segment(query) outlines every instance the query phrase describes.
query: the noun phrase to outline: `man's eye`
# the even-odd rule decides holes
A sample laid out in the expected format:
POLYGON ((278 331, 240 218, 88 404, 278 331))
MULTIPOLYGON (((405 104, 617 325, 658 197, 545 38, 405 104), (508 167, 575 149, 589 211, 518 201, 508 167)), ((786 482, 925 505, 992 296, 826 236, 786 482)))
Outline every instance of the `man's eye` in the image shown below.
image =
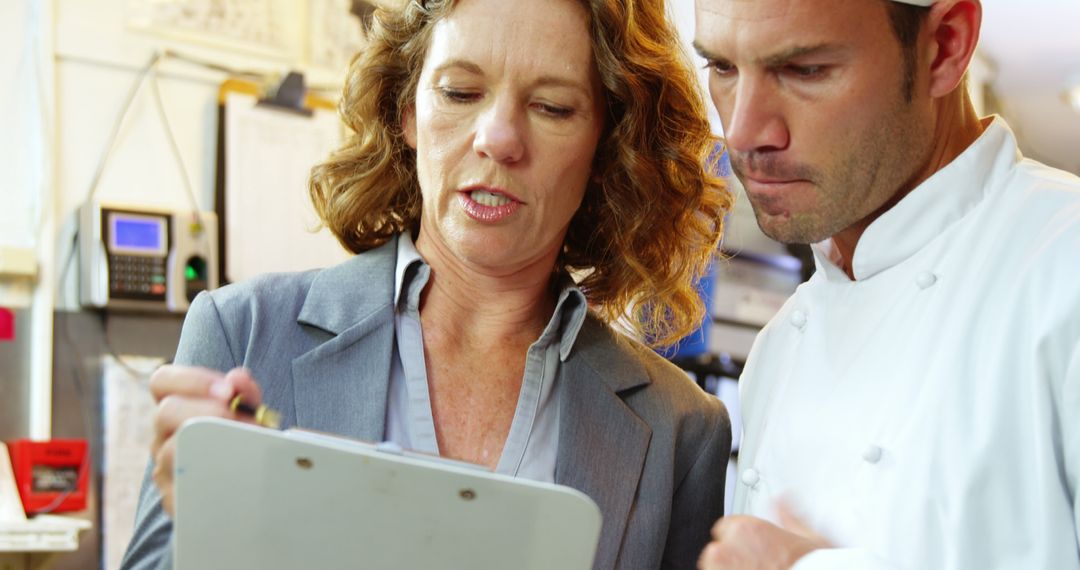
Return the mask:
POLYGON ((713 61, 706 64, 706 67, 713 73, 722 77, 729 76, 735 72, 735 66, 727 62, 717 61, 713 61))
POLYGON ((819 65, 788 65, 786 69, 788 73, 794 76, 805 79, 812 79, 824 75, 826 70, 825 66, 819 65))

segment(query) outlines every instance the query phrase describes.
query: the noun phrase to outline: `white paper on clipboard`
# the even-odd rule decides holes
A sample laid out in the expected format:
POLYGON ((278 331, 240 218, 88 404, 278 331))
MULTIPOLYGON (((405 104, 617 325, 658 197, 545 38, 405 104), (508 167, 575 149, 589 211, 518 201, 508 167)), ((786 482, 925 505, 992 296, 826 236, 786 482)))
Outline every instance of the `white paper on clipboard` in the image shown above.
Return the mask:
POLYGON ((332 266, 351 256, 325 228, 315 233, 319 221, 309 197, 308 178, 311 170, 341 144, 343 127, 335 111, 317 109, 309 116, 259 105, 255 96, 236 92, 225 95, 225 277, 232 283, 266 272, 295 271, 332 266))
POLYGON ((212 418, 201 418, 187 424, 179 431, 176 458, 174 545, 174 570, 215 568, 277 570, 304 568, 363 568, 367 570, 438 568, 442 570, 587 570, 592 567, 601 525, 600 510, 588 496, 567 487, 504 476, 453 462, 380 451, 373 445, 331 436, 278 431, 212 418))

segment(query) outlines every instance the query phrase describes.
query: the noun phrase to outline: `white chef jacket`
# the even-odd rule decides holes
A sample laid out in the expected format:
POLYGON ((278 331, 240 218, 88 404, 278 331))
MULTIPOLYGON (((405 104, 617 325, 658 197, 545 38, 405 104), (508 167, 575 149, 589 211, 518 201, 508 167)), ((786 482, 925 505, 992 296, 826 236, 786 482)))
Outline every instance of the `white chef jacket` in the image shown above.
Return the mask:
POLYGON ((741 382, 744 428, 734 510, 775 521, 774 504, 781 497, 837 547, 804 556, 795 569, 1080 569, 1078 490, 1080 486, 1080 178, 1022 158, 1004 120, 994 118, 972 146, 871 224, 859 241, 852 261, 854 282, 836 265, 831 241, 814 245, 817 273, 793 295, 757 339, 741 382))

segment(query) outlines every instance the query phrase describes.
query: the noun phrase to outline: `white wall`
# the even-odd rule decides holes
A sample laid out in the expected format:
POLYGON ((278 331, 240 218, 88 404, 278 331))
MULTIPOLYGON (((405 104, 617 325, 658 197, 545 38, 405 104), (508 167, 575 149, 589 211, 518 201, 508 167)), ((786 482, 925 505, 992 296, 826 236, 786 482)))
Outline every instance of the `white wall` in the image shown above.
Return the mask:
POLYGON ((0 159, 0 172, 4 177, 0 187, 0 248, 4 248, 2 255, 29 256, 33 261, 28 275, 0 277, 0 306, 30 308, 29 324, 16 332, 30 353, 18 355, 25 360, 13 369, 29 371, 29 378, 10 378, 14 382, 25 381, 30 386, 28 401, 20 404, 26 407, 30 425, 23 431, 33 438, 45 438, 49 436, 52 364, 53 268, 53 166, 52 153, 55 127, 53 70, 51 48, 53 37, 52 3, 36 0, 11 0, 0 3, 0 90, 0 159))
POLYGON ((7 1, 0 4, 0 101, 0 116, 5 126, 0 132, 0 167, 5 174, 5 180, 2 186, 4 207, 0 209, 0 244, 33 246, 35 231, 35 212, 38 208, 42 169, 42 107, 40 100, 39 70, 36 66, 38 31, 31 23, 35 17, 32 3, 25 1, 7 1))
MULTIPOLYGON (((171 49, 187 56, 231 67, 280 74, 289 68, 291 62, 255 56, 216 47, 177 41, 128 27, 126 19, 127 0, 58 0, 56 19, 56 65, 57 117, 61 134, 56 150, 57 162, 58 236, 55 255, 60 265, 68 265, 77 209, 86 200, 110 135, 118 121, 129 93, 153 53, 171 49)), ((228 75, 167 57, 158 66, 159 73, 148 75, 133 99, 105 165, 94 198, 150 206, 186 208, 190 202, 179 165, 172 152, 165 127, 158 110, 150 81, 157 81, 165 111, 200 209, 213 211, 218 86, 228 75)), ((77 263, 72 260, 58 291, 58 309, 77 308, 77 263)))
MULTIPOLYGON (((1 0, 0 5, 0 197, 0 249, 0 257, 11 250, 36 257, 36 275, 31 278, 0 277, 0 307, 31 307, 29 370, 31 387, 29 433, 36 438, 48 438, 51 423, 52 339, 54 310, 77 310, 77 261, 70 255, 77 208, 85 201, 107 142, 139 72, 154 53, 168 50, 235 69, 280 76, 292 68, 305 71, 310 85, 332 85, 339 82, 340 71, 306 67, 306 47, 299 45, 310 7, 321 2, 327 10, 340 10, 349 3, 342 0, 265 0, 289 22, 297 22, 287 55, 275 56, 241 51, 225 46, 171 39, 128 26, 129 0, 1 0)), ((149 83, 141 86, 120 129, 94 197, 104 200, 180 208, 188 208, 189 200, 149 83)), ((218 86, 229 74, 167 57, 159 67, 158 79, 165 110, 200 208, 213 210, 218 86)))
MULTIPOLYGON (((48 57, 42 33, 49 25, 41 21, 47 17, 38 2, 24 0, 0 2, 0 120, 0 170, 5 178, 0 185, 0 247, 8 252, 32 255, 38 244, 45 213, 48 207, 47 146, 46 138, 50 95, 47 91, 48 69, 42 69, 40 61, 48 57)), ((32 281, 26 278, 14 279, 0 277, 0 306, 26 307, 31 304, 32 281)))

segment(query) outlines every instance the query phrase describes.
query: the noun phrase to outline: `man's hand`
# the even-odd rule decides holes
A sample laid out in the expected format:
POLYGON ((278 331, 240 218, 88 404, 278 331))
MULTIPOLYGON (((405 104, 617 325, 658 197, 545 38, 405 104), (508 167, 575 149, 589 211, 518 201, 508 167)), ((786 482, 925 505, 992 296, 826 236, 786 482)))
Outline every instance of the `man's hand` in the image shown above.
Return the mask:
POLYGON ((777 526, 765 520, 748 516, 730 516, 720 519, 712 529, 713 540, 704 550, 699 560, 699 570, 788 570, 801 558, 814 550, 831 547, 830 543, 811 529, 784 504, 780 503, 777 508, 782 526, 777 526))

